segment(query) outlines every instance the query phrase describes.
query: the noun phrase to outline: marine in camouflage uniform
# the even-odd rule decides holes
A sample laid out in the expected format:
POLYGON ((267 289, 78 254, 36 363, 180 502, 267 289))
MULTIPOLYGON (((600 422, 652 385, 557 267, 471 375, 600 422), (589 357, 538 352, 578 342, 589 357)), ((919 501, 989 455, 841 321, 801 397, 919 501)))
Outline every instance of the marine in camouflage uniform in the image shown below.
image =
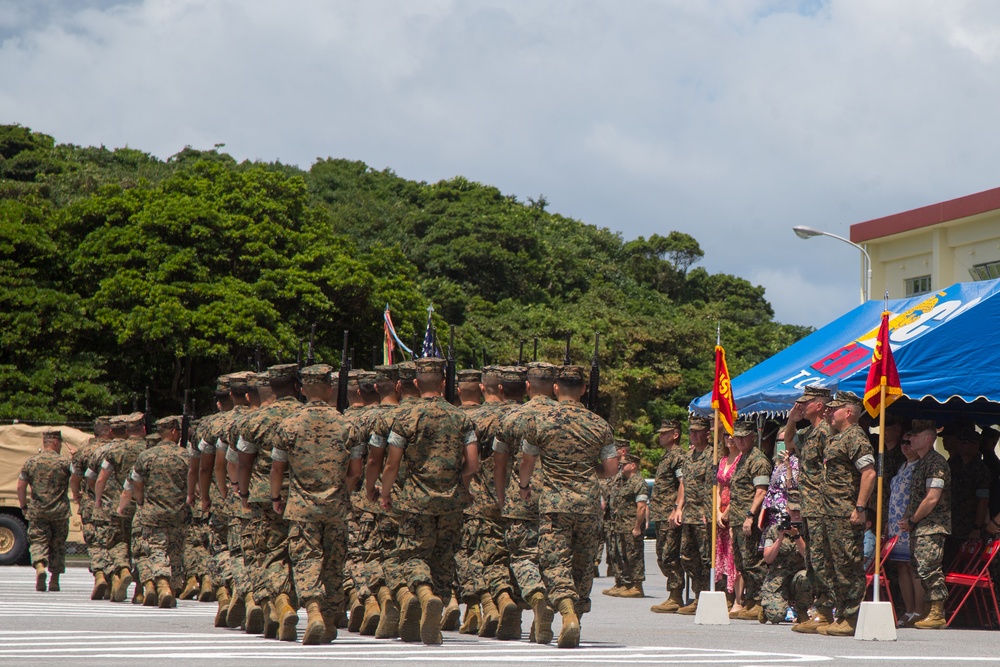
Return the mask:
MULTIPOLYGON (((96 487, 102 468, 102 463, 108 451, 126 440, 128 436, 127 421, 135 428, 136 415, 121 415, 111 418, 112 438, 93 450, 87 464, 85 475, 89 487, 95 494, 95 503, 92 515, 95 542, 99 543, 102 548, 95 556, 99 559, 99 569, 110 577, 107 599, 120 582, 119 572, 130 569, 129 548, 129 540, 123 529, 124 518, 114 515, 114 508, 111 503, 97 505, 96 487)), ((142 418, 141 413, 137 413, 140 423, 142 418)))
MULTIPOLYGON (((527 499, 520 497, 518 477, 523 454, 519 445, 533 427, 536 412, 544 406, 554 405, 552 390, 557 367, 543 362, 531 362, 524 371, 528 401, 508 411, 499 422, 493 444, 494 478, 499 501, 503 503, 502 517, 506 520, 505 539, 510 561, 510 568, 516 588, 512 593, 535 609, 536 616, 545 616, 546 588, 540 569, 538 499, 541 488, 541 471, 536 469, 531 477, 532 495, 527 499)), ((519 608, 514 600, 502 592, 495 594, 500 619, 497 629, 497 637, 516 640, 521 635, 521 618, 519 608)))
POLYGON ((65 544, 68 536, 70 508, 68 493, 71 470, 71 459, 61 454, 62 440, 61 431, 43 431, 43 451, 24 462, 18 477, 17 494, 21 508, 29 522, 28 533, 31 561, 36 571, 36 591, 46 592, 46 567, 51 575, 48 590, 59 591, 59 576, 65 569, 65 544), (30 499, 26 492, 29 486, 31 490, 30 499))
MULTIPOLYGON (((144 604, 150 606, 156 606, 157 602, 156 592, 153 586, 149 559, 151 554, 149 547, 143 539, 143 510, 134 503, 134 493, 131 476, 134 469, 134 463, 132 468, 128 469, 117 509, 118 515, 125 515, 131 506, 133 515, 131 526, 130 548, 133 562, 135 587, 131 604, 144 604), (149 602, 145 602, 148 594, 149 602)), ((161 440, 160 434, 153 432, 144 438, 146 450, 159 444, 161 440)))
POLYGON ((160 419, 154 424, 161 438, 160 444, 142 452, 137 458, 131 475, 134 497, 138 506, 142 508, 143 540, 149 551, 149 572, 160 609, 176 606, 174 595, 181 585, 183 573, 183 552, 184 534, 190 518, 190 509, 185 502, 186 498, 188 463, 185 452, 179 447, 183 417, 172 416, 160 419))
POLYGON ((94 576, 95 582, 90 599, 103 599, 109 588, 103 564, 108 561, 106 551, 96 538, 93 517, 94 495, 86 477, 88 464, 95 450, 109 440, 111 436, 110 416, 98 416, 94 422, 94 436, 72 454, 70 486, 73 499, 78 505, 83 537, 88 550, 90 569, 94 576))
POLYGON ((793 607, 799 619, 806 619, 813 598, 804 558, 806 547, 798 528, 800 507, 798 491, 790 491, 787 510, 793 526, 786 530, 780 530, 777 523, 771 525, 764 535, 763 542, 765 563, 771 559, 761 590, 761 605, 763 609, 763 620, 776 624, 785 620, 788 608, 793 607))
MULTIPOLYGON (((477 480, 483 473, 480 467, 470 483, 470 493, 473 499, 463 512, 461 534, 458 547, 455 554, 456 576, 451 599, 444 611, 442 625, 443 631, 459 629, 458 622, 460 615, 459 600, 464 601, 467 605, 467 610, 474 610, 478 605, 478 591, 485 590, 483 567, 475 548, 476 536, 479 526, 475 519, 472 507, 477 489, 477 480)), ((482 406, 483 401, 482 380, 482 371, 475 369, 461 369, 456 371, 456 396, 459 408, 467 412, 475 425, 474 415, 482 406)), ((480 448, 479 457, 482 462, 483 440, 477 427, 476 432, 480 448)))
POLYGON ((666 579, 666 587, 669 593, 667 601, 651 607, 651 611, 658 613, 675 613, 683 605, 682 594, 684 582, 680 559, 680 551, 682 531, 678 503, 680 490, 683 482, 683 464, 685 455, 679 444, 681 425, 676 419, 662 422, 658 435, 659 443, 665 450, 656 470, 652 495, 649 501, 649 521, 656 523, 656 549, 657 565, 666 579))
POLYGON ((396 411, 388 442, 388 448, 380 496, 383 509, 395 508, 399 513, 399 533, 395 549, 388 559, 396 565, 387 575, 401 607, 406 610, 400 624, 400 638, 413 641, 412 617, 409 613, 410 600, 414 595, 420 603, 419 639, 426 644, 440 644, 442 640, 440 629, 443 607, 442 596, 448 598, 454 577, 454 557, 460 536, 462 510, 470 501, 467 485, 478 466, 478 443, 473 425, 466 412, 451 405, 442 397, 444 360, 436 358, 424 358, 416 360, 417 382, 422 398, 396 411), (401 488, 392 489, 398 474, 402 480, 401 488))
POLYGON ((612 594, 618 597, 640 598, 645 596, 642 586, 645 576, 644 534, 646 523, 646 509, 648 501, 648 489, 644 480, 639 472, 639 458, 633 455, 627 455, 621 472, 622 482, 616 491, 613 501, 615 510, 613 519, 616 572, 616 586, 619 590, 612 594))
MULTIPOLYGON (((614 527, 614 520, 615 512, 614 501, 618 491, 623 482, 622 470, 625 459, 630 451, 630 441, 623 439, 616 439, 617 457, 619 463, 618 472, 610 478, 598 480, 601 488, 602 510, 600 532, 603 538, 603 546, 606 556, 606 572, 609 577, 617 577, 617 571, 620 564, 617 560, 618 548, 616 544, 617 533, 614 527)), ((614 586, 601 592, 606 595, 616 595, 620 587, 614 586)))
POLYGON ((687 605, 677 610, 680 615, 692 615, 696 614, 698 593, 708 588, 711 564, 710 530, 713 476, 712 454, 708 451, 708 436, 709 420, 695 416, 689 420, 689 439, 691 445, 682 464, 683 496, 680 501, 682 528, 680 561, 683 569, 690 579, 694 599, 687 605))
POLYGON ((916 622, 913 627, 921 629, 933 629, 945 627, 944 603, 948 596, 942 565, 945 538, 951 533, 951 472, 947 461, 933 447, 937 436, 934 420, 915 419, 907 436, 914 450, 920 457, 912 473, 910 491, 910 501, 900 528, 910 533, 911 565, 921 580, 929 607, 926 617, 916 622))
POLYGON ((743 575, 744 589, 744 609, 730 613, 730 617, 745 620, 757 620, 761 611, 760 604, 761 588, 766 570, 760 550, 761 534, 758 518, 769 483, 772 470, 772 463, 756 445, 756 426, 753 422, 741 421, 734 426, 734 441, 741 454, 733 472, 730 485, 730 514, 732 527, 735 568, 743 575))
POLYGON ((276 400, 250 413, 242 425, 238 444, 240 498, 244 509, 251 509, 253 517, 248 527, 253 542, 254 556, 254 597, 264 611, 264 637, 295 641, 297 620, 295 595, 291 563, 288 553, 288 521, 274 510, 270 488, 271 454, 278 440, 278 428, 281 422, 302 407, 298 399, 297 364, 281 364, 268 367, 269 385, 276 400))
MULTIPOLYGON (((554 391, 557 401, 539 406, 522 442, 523 458, 519 472, 519 489, 522 499, 531 495, 531 476, 538 461, 542 472, 541 487, 538 500, 540 517, 539 548, 541 570, 552 606, 558 609, 562 617, 562 625, 557 642, 559 648, 573 648, 579 646, 580 632, 579 616, 589 610, 593 576, 593 559, 601 541, 597 528, 600 514, 597 466, 601 466, 601 476, 611 476, 617 468, 616 448, 611 428, 601 417, 586 409, 580 401, 586 390, 586 373, 581 366, 566 365, 557 368, 554 391)), ((536 637, 539 642, 549 638, 539 637, 543 630, 536 626, 536 637)))
POLYGON ((817 629, 820 633, 835 636, 853 636, 866 585, 863 546, 867 504, 876 480, 873 451, 867 434, 857 423, 864 410, 861 399, 851 392, 841 391, 827 406, 833 410, 832 418, 835 435, 828 441, 824 450, 824 465, 821 487, 822 513, 811 537, 814 544, 813 554, 821 554, 822 559, 813 565, 817 580, 823 581, 837 611, 837 623, 817 629))
POLYGON ((297 595, 309 614, 303 641, 304 646, 328 642, 336 637, 335 617, 343 611, 342 581, 347 547, 345 515, 350 503, 349 492, 361 476, 364 445, 354 424, 328 403, 336 398, 330 380, 331 366, 320 364, 304 368, 300 371, 303 392, 308 400, 305 406, 280 423, 278 438, 272 451, 271 492, 273 498, 279 498, 286 469, 288 473, 287 501, 275 501, 273 509, 291 522, 289 533, 289 553, 292 561, 297 595))

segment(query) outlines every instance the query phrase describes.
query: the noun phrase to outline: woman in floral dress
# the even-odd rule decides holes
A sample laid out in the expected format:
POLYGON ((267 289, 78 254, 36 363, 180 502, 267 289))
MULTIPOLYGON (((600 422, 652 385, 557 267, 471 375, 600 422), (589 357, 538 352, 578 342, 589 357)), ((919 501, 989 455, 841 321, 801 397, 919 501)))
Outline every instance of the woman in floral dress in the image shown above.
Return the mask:
MULTIPOLYGON (((719 462, 717 477, 719 493, 718 498, 716 557, 716 580, 721 581, 722 577, 726 577, 726 587, 729 593, 733 595, 738 575, 734 562, 733 543, 731 535, 728 513, 730 501, 730 484, 735 468, 741 457, 738 450, 733 444, 732 436, 727 435, 723 438, 722 457, 719 462)), ((741 601, 737 598, 734 608, 739 609, 741 601)))

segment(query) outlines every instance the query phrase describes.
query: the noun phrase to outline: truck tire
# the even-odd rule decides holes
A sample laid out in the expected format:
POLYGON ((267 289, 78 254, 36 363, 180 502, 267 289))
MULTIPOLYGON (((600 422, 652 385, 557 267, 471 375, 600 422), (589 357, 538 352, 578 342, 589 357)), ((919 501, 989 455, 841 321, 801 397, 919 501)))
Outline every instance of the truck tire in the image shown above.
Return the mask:
POLYGON ((27 561, 28 544, 27 527, 24 521, 12 514, 0 513, 0 565, 13 565, 27 561))

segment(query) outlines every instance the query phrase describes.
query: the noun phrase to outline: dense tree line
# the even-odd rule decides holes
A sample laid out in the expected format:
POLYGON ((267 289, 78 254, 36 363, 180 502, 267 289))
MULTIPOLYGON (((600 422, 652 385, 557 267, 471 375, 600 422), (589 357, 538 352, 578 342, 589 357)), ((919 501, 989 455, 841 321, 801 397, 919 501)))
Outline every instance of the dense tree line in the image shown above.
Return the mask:
MULTIPOLYGON (((278 163, 238 162, 222 151, 185 149, 165 161, 132 148, 77 147, 18 125, 0 126, 0 418, 43 421, 85 420, 98 413, 128 409, 148 384, 157 413, 177 412, 184 386, 193 388, 199 412, 208 410, 211 381, 221 372, 246 368, 259 348, 264 363, 294 360, 312 322, 317 324, 317 357, 337 366, 342 330, 350 329, 356 367, 371 367, 372 347, 381 343, 383 306, 390 303, 399 334, 407 344, 422 337, 428 302, 435 306, 434 322, 441 339, 454 324, 458 364, 515 362, 521 340, 529 356, 537 335, 540 359, 561 362, 568 335, 574 362, 590 362, 594 331, 601 331, 602 383, 599 410, 623 436, 648 444, 659 419, 684 416, 688 401, 710 388, 716 325, 720 322, 734 375, 798 340, 806 330, 776 323, 762 288, 729 274, 710 274, 696 265, 704 255, 695 238, 678 231, 625 241, 619 234, 550 212, 543 196, 523 202, 492 187, 457 178, 432 184, 410 181, 347 159, 318 160, 308 171, 278 163)), ((658 452, 648 449, 645 463, 652 465, 658 452)))

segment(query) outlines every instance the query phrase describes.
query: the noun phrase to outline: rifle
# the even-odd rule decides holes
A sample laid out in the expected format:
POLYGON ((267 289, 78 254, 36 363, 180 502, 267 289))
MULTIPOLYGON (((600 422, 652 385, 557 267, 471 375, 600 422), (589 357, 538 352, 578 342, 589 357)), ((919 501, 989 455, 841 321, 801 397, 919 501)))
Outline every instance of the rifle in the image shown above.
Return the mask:
POLYGON ((296 364, 300 369, 304 367, 302 355, 303 342, 300 338, 297 354, 296 360, 296 364))
POLYGON ((572 333, 568 333, 567 335, 565 352, 563 365, 571 365, 572 362, 571 359, 570 349, 572 337, 572 333))
POLYGON ((534 342, 533 357, 532 361, 537 363, 538 359, 538 336, 534 336, 534 342))
POLYGON ((595 332, 595 341, 594 352, 591 363, 590 386, 589 384, 587 407, 592 411, 596 411, 600 378, 600 367, 598 355, 600 332, 595 332))
POLYGON ((145 388, 145 401, 144 422, 144 426, 147 434, 152 433, 152 421, 150 388, 147 384, 145 388))
POLYGON ((524 344, 525 340, 521 339, 519 342, 518 363, 516 364, 519 366, 523 366, 523 360, 524 344))
POLYGON ((260 373, 262 369, 261 347, 259 343, 255 346, 255 372, 260 373))
POLYGON ((179 445, 182 449, 186 450, 188 447, 190 422, 190 415, 188 409, 189 390, 186 388, 184 391, 182 412, 181 433, 179 445))
POLYGON ((312 323, 309 340, 306 361, 307 365, 310 366, 314 365, 316 361, 314 346, 314 342, 316 330, 316 323, 312 323))
POLYGON ((343 344, 340 369, 338 377, 337 400, 337 408, 338 412, 342 413, 348 408, 348 375, 350 368, 350 364, 348 354, 348 342, 349 334, 348 330, 344 330, 343 344))
POLYGON ((445 389, 445 398, 450 403, 454 403, 456 399, 456 360, 454 354, 454 345, 455 325, 451 325, 450 332, 449 346, 447 356, 447 371, 445 389))

